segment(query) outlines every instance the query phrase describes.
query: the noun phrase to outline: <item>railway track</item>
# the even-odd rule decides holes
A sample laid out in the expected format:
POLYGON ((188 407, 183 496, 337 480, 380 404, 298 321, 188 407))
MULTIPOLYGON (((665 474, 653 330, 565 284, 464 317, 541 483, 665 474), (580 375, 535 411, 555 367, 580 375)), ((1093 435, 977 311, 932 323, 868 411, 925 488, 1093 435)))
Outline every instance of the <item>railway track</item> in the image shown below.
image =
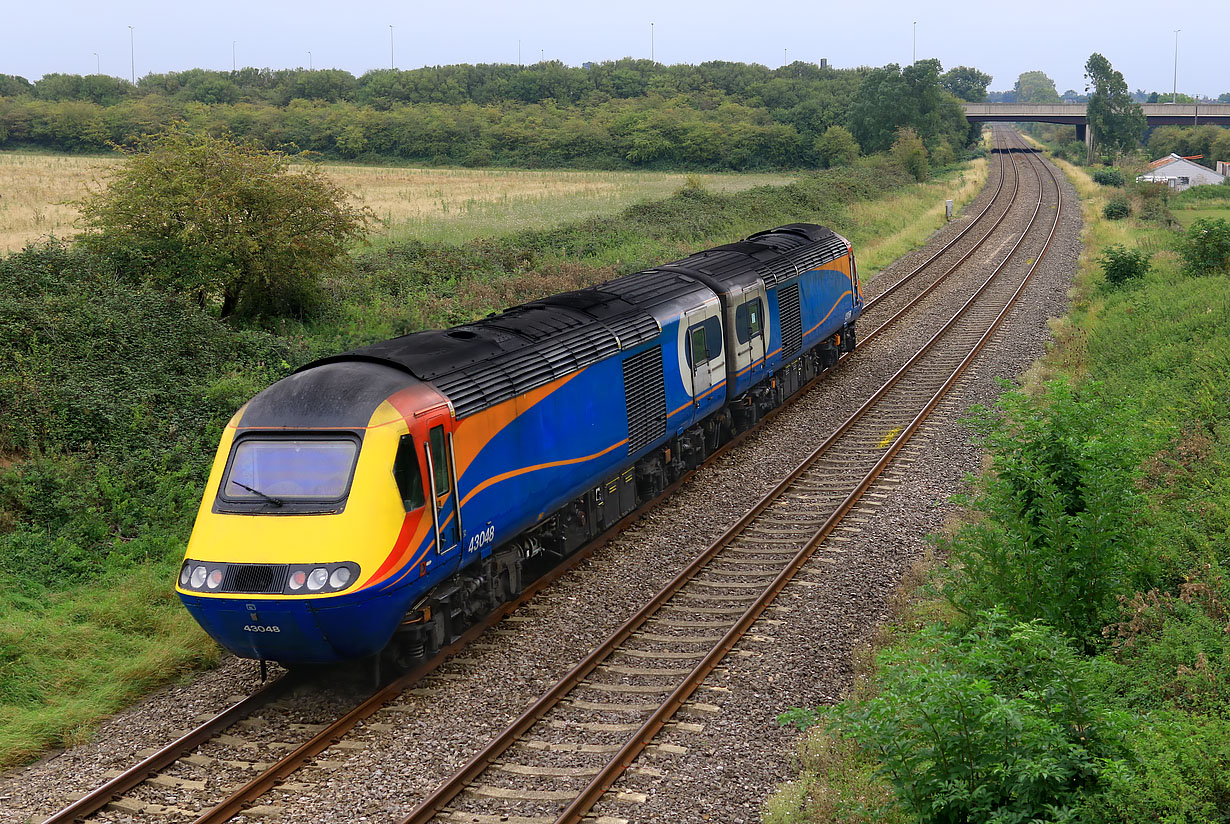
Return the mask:
POLYGON ((1039 192, 1028 227, 971 298, 905 366, 800 465, 638 612, 400 822, 471 821, 580 822, 672 718, 692 700, 694 693, 798 571, 817 551, 841 552, 825 542, 955 384, 1002 323, 1037 268, 1058 227, 1062 209, 1061 190, 1048 167, 1031 160, 1039 192), (1054 186, 1054 219, 1037 231, 1046 193, 1040 165, 1054 186), (1007 271, 1030 236, 1040 241, 1023 274, 1007 271), (567 730, 575 740, 562 742, 552 731, 567 730), (567 766, 560 766, 559 752, 567 752, 567 766))
MULTIPOLYGON (((756 616, 779 589, 777 579, 799 560, 801 539, 813 543, 824 525, 838 515, 820 516, 842 490, 818 478, 850 477, 849 454, 833 462, 832 455, 844 453, 851 438, 895 435, 871 453, 895 454, 908 440, 910 421, 902 411, 923 397, 900 387, 904 377, 898 377, 873 398, 881 410, 897 408, 896 416, 882 419, 867 416, 865 424, 848 423, 829 445, 821 447, 790 481, 801 486, 793 491, 778 490, 753 510, 759 520, 742 525, 738 534, 729 533, 706 553, 699 566, 667 596, 653 599, 649 614, 602 658, 586 659, 574 672, 585 671, 582 677, 561 690, 552 707, 535 719, 556 730, 559 724, 579 723, 582 730, 625 737, 646 713, 652 717, 643 724, 660 726, 687 701, 695 686, 685 687, 701 668, 709 672, 734 641, 726 635, 756 616), (673 690, 660 702, 661 679, 686 675, 678 688, 687 692, 681 696, 673 690), (547 714, 572 713, 569 720, 547 714)), ((510 800, 509 793, 547 793, 527 800, 540 805, 531 817, 537 821, 564 800, 558 793, 572 793, 575 785, 592 778, 587 787, 608 786, 614 774, 592 764, 559 766, 561 759, 582 755, 597 760, 614 753, 608 764, 623 764, 632 756, 612 741, 561 744, 543 736, 516 742, 517 754, 538 753, 544 763, 498 763, 495 757, 475 759, 488 774, 476 783, 483 771, 431 797, 409 821, 426 821, 442 811, 443 817, 465 815, 465 821, 510 815, 495 802, 510 800), (467 799, 478 803, 462 808, 446 808, 468 786, 467 799), (533 789, 547 779, 570 785, 565 789, 533 789), (503 785, 489 780, 491 773, 503 778, 503 785)), ((275 764, 267 765, 237 791, 196 818, 196 822, 226 821, 341 738, 347 731, 417 684, 451 653, 514 610, 533 593, 501 609, 439 657, 390 684, 330 725, 299 730, 311 734, 275 764)), ((868 305, 912 287, 904 307, 863 338, 864 343, 914 308, 995 232, 1013 207, 1021 188, 1016 154, 999 153, 999 184, 990 202, 957 236, 868 305), (938 271, 941 265, 948 266, 939 276, 923 284, 919 273, 938 271), (1011 196, 1001 202, 1009 166, 1012 174, 1011 196), (994 223, 975 240, 972 229, 994 223)), ((261 706, 267 706, 289 690, 276 684, 222 714, 106 785, 47 820, 53 822, 80 820, 106 805, 121 800, 120 809, 136 812, 140 805, 123 805, 124 793, 261 706)), ((148 813, 174 818, 187 811, 146 808, 148 813)), ((535 592, 563 572, 566 567, 535 584, 535 592)), ((1040 188, 1037 210, 1041 208, 1041 177, 1035 168, 1040 188)), ((850 509, 837 502, 834 513, 850 509)), ((993 275, 979 292, 991 289, 993 275)), ((593 800, 576 802, 587 810, 593 800)), ((595 799, 603 790, 589 789, 595 799)), ((653 733, 637 733, 636 741, 653 733)), ((1016 246, 1003 259, 1012 259, 1016 246)))

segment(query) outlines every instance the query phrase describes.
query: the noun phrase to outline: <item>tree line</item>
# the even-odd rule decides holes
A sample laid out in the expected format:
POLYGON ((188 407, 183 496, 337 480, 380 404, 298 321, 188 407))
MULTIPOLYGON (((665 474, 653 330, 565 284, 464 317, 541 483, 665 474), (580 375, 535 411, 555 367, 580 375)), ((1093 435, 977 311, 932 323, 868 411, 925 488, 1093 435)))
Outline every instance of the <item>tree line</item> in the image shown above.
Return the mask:
POLYGON ((50 74, 33 83, 14 76, 0 76, 0 148, 34 147, 71 152, 105 151, 113 145, 129 145, 178 121, 211 133, 228 132, 270 149, 311 152, 344 159, 387 158, 465 165, 748 168, 825 166, 846 154, 825 148, 844 141, 841 129, 865 152, 887 150, 899 128, 913 128, 930 151, 946 155, 965 146, 971 134, 960 107, 960 99, 981 99, 990 76, 963 66, 944 73, 938 60, 925 60, 908 67, 837 69, 799 62, 774 70, 758 65, 715 61, 694 66, 626 59, 574 68, 554 61, 527 67, 503 65, 457 65, 404 71, 378 70, 356 77, 339 70, 255 70, 216 72, 197 69, 143 77, 136 85, 109 76, 50 74))

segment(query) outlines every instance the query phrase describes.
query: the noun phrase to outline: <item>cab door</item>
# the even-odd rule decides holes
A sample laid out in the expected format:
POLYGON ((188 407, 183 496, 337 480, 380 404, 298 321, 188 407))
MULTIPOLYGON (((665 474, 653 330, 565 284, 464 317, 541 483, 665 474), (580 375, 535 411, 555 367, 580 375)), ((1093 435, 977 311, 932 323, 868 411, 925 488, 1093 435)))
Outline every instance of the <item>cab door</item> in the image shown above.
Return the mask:
POLYGON ((447 407, 443 407, 426 413, 424 424, 426 435, 421 444, 431 492, 428 497, 431 503, 437 555, 445 555, 456 549, 462 540, 462 524, 456 482, 456 471, 451 428, 452 420, 447 407))
POLYGON ((734 373, 738 374, 746 372, 749 382, 753 382, 764 368, 767 317, 764 308, 766 304, 762 288, 758 290, 748 290, 741 295, 733 313, 733 347, 735 351, 734 373))
POLYGON ((715 299, 710 303, 686 313, 684 317, 685 333, 683 344, 692 385, 693 409, 699 407, 712 388, 725 380, 725 358, 720 303, 715 299))

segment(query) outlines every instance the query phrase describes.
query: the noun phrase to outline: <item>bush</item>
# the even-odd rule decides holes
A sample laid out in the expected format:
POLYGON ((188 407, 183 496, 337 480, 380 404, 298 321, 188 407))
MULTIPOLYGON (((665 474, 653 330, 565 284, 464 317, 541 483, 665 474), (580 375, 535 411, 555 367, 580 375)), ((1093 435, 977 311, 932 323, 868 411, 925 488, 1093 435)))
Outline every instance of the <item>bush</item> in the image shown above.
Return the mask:
POLYGON ((1113 245, 1106 248, 1100 260, 1108 284, 1116 287, 1121 286, 1131 280, 1142 278, 1150 270, 1150 256, 1142 250, 1132 250, 1120 245, 1113 245))
POLYGON ((858 159, 860 152, 860 147, 851 133, 842 126, 831 126, 815 141, 815 150, 820 157, 825 167, 848 166, 858 159))
POLYGON ((1230 272, 1230 223, 1223 219, 1198 219, 1189 227, 1181 244, 1181 252, 1184 262, 1184 270, 1192 275, 1199 276, 1230 272))
POLYGON ((147 140, 113 175, 107 188, 88 195, 79 205, 87 232, 80 238, 87 247, 111 259, 117 271, 158 288, 189 295, 205 306, 217 300, 222 318, 235 314, 301 315, 313 308, 319 296, 319 278, 342 267, 349 242, 364 237, 372 212, 349 204, 347 192, 333 184, 317 166, 293 171, 285 155, 258 149, 254 144, 176 129, 147 140))
POLYGON ((907 127, 903 127, 897 130, 897 137, 891 148, 891 154, 896 161, 912 175, 916 181, 921 182, 929 178, 928 153, 922 140, 914 129, 907 127))
POLYGON ((1125 185, 1125 178, 1120 170, 1113 168, 1096 169, 1092 174, 1092 179, 1099 184, 1107 186, 1120 187, 1125 185))
POLYGON ((1103 209, 1103 216, 1108 219, 1113 220, 1117 220, 1129 217, 1132 212, 1131 204, 1127 197, 1123 195, 1115 195, 1109 199, 1103 209))
POLYGON ((997 403, 998 413, 976 406, 968 423, 977 433, 976 441, 991 453, 992 463, 975 498, 960 500, 988 517, 964 526, 942 544, 952 557, 955 570, 945 595, 968 615, 1000 604, 1014 620, 1040 620, 1091 646, 1101 639, 1101 628, 1116 616, 1117 596, 1136 590, 1145 554, 1137 521, 1140 497, 1133 486, 1136 470, 1130 450, 1132 426, 1124 414, 1105 409, 1090 397, 1078 395, 1065 381, 1047 383, 1045 394, 1036 399, 1007 391, 997 403))
POLYGON ((969 629, 952 629, 938 625, 922 630, 907 643, 879 654, 878 695, 865 701, 845 701, 826 712, 832 728, 880 760, 879 771, 896 789, 895 804, 921 822, 1073 822, 1082 800, 1100 793, 1108 780, 1125 771, 1127 715, 1110 708, 1103 699, 1099 661, 1083 658, 1058 631, 1039 622, 1016 623, 1000 610, 980 614, 969 629))

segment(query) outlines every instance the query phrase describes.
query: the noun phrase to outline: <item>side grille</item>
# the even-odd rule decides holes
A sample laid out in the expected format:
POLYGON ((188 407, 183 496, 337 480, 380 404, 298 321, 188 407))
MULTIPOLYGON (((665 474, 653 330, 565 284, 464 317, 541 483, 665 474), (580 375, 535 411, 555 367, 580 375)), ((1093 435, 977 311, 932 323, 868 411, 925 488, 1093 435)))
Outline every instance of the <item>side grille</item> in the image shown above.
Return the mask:
POLYGON ((623 360, 623 371, 629 436, 628 441, 628 453, 633 454, 650 442, 662 436, 666 430, 666 405, 661 345, 623 360))
POLYGON ((287 574, 287 565, 236 564, 229 566, 221 588, 225 592, 262 594, 279 593, 283 591, 287 574))
POLYGON ((778 289, 778 299, 783 361, 787 359, 801 348, 802 336, 799 284, 795 282, 778 289))

